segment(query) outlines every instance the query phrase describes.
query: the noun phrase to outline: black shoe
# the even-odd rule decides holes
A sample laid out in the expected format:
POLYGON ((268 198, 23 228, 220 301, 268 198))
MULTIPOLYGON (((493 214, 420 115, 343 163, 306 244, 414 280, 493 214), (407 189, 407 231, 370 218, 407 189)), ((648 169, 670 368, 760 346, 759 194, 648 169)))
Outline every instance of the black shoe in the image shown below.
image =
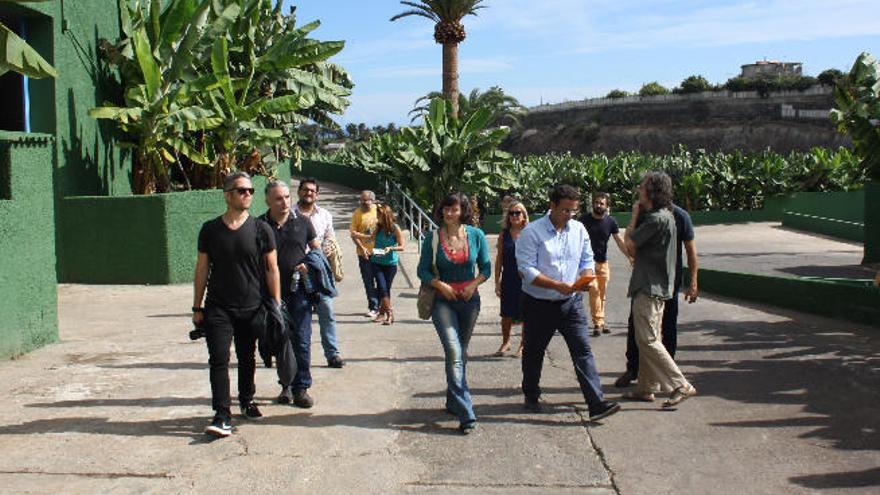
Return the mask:
POLYGON ((232 434, 232 427, 230 419, 227 417, 216 414, 211 423, 205 429, 205 433, 212 436, 220 438, 227 437, 232 434))
POLYGON ((610 334, 611 332, 611 331, 607 326, 603 325, 601 331, 602 329, 602 333, 606 334, 610 334))
POLYGON ((617 388, 626 388, 630 386, 632 381, 636 380, 638 376, 633 376, 629 371, 625 372, 615 381, 614 386, 617 388))
POLYGON ((476 426, 476 421, 470 421, 472 422, 461 423, 459 426, 459 431, 464 435, 468 435, 475 430, 476 426))
POLYGON ((526 398, 524 402, 524 406, 527 411, 534 413, 543 413, 543 407, 541 403, 537 399, 533 400, 526 398))
POLYGON ((302 389, 294 392, 293 402, 297 407, 304 408, 310 408, 314 406, 314 400, 310 396, 307 391, 307 389, 302 389))
POLYGON ((597 327, 593 329, 592 334, 593 337, 598 337, 601 335, 600 331, 598 327, 597 327))
POLYGON ((597 421, 617 413, 620 409, 619 403, 607 401, 603 402, 592 411, 590 413, 590 421, 597 421))
POLYGON ((255 420, 259 419, 263 417, 263 415, 257 406, 253 401, 247 404, 243 404, 240 406, 241 414, 248 419, 255 420))
POLYGON ((328 367, 333 368, 337 368, 337 369, 345 367, 345 362, 339 355, 335 355, 328 359, 328 367))
POLYGON ((290 404, 293 399, 292 394, 289 387, 285 387, 280 394, 276 400, 277 404, 290 404))

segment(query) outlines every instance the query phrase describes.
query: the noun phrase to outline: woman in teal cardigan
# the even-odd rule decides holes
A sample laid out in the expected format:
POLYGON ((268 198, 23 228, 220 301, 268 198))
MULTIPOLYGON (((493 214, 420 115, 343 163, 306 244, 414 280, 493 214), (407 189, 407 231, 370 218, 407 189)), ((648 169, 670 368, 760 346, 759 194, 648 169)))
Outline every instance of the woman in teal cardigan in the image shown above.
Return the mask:
POLYGON ((418 276, 422 282, 429 283, 437 291, 431 318, 444 349, 447 384, 446 410, 460 419, 460 432, 467 434, 476 427, 476 419, 466 377, 467 348, 480 311, 480 296, 476 288, 490 278, 491 270, 490 253, 485 235, 481 230, 470 225, 472 215, 469 201, 463 193, 451 193, 435 209, 435 217, 440 227, 425 237, 418 267, 418 276), (433 235, 439 235, 436 259, 433 248, 433 235))

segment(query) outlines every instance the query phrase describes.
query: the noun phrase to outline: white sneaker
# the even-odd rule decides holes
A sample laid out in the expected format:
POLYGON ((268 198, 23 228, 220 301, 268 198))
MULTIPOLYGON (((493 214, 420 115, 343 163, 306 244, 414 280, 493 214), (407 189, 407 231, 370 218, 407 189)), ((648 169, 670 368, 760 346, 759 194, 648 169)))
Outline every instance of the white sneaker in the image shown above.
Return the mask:
POLYGON ((365 317, 370 318, 374 318, 378 316, 378 311, 374 310, 370 310, 364 314, 365 317))

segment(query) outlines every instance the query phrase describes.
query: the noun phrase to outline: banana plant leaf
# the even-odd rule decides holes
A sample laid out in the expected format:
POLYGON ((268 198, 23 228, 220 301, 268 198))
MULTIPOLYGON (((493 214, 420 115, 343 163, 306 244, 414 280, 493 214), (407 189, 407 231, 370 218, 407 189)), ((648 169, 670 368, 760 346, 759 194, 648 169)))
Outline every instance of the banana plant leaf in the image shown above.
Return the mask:
POLYGON ((39 53, 5 25, 0 24, 0 76, 10 71, 18 73, 31 78, 38 79, 49 77, 57 77, 58 73, 39 53))

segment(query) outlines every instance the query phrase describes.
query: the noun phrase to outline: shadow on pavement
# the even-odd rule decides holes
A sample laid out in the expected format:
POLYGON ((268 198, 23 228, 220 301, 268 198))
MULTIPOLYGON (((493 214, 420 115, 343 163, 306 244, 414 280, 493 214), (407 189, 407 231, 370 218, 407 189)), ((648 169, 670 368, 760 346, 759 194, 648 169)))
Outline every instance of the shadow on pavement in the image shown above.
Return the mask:
POLYGON ((876 486, 880 486, 880 467, 863 471, 830 473, 792 477, 788 479, 792 482, 805 487, 815 489, 848 488, 856 488, 876 486))
MULTIPOLYGON (((711 395, 744 404, 796 404, 802 406, 801 413, 795 417, 712 423, 716 426, 735 428, 810 428, 799 437, 826 440, 835 448, 845 450, 880 450, 880 417, 877 406, 880 402, 880 343, 869 331, 856 333, 850 330, 820 332, 793 320, 777 322, 708 320, 680 325, 680 332, 698 332, 721 343, 711 346, 687 344, 679 347, 679 364, 698 368, 686 372, 704 396, 711 395), (701 351, 701 359, 687 359, 691 351, 701 351)), ((685 342, 698 340, 694 338, 681 338, 685 342)))

